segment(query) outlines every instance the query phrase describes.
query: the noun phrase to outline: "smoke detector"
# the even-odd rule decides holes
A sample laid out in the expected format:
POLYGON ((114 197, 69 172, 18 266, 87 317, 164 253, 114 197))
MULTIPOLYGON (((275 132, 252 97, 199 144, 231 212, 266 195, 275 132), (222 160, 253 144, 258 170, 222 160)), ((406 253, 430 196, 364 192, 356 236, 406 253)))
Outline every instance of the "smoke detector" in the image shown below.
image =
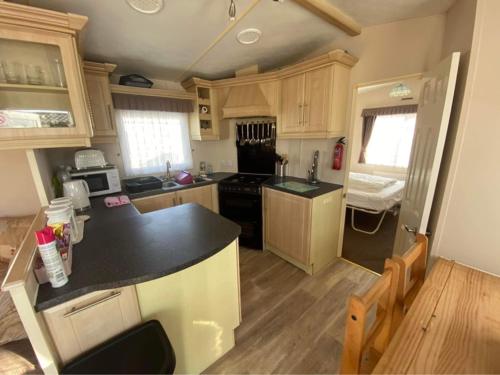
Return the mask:
POLYGON ((163 7, 163 0, 126 0, 127 3, 135 10, 141 13, 148 14, 154 14, 159 12, 163 7))
POLYGON ((236 37, 239 43, 246 45, 250 45, 256 43, 260 38, 262 34, 262 33, 259 29, 253 28, 249 28, 243 30, 238 33, 236 37))

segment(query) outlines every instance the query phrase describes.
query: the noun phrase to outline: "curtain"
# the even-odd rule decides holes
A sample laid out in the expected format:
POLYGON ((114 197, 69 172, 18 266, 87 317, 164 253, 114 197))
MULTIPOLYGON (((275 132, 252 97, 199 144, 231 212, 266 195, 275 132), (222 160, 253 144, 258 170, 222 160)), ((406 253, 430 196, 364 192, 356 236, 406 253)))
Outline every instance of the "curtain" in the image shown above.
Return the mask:
POLYGON ((151 174, 166 172, 166 162, 170 161, 173 170, 192 169, 192 159, 189 135, 188 118, 187 113, 144 110, 116 109, 117 126, 124 165, 126 175, 131 176, 151 174))
POLYGON ((412 114, 417 112, 418 105, 403 105, 397 106, 383 107, 364 109, 362 110, 363 123, 361 147, 358 163, 366 163, 366 151, 372 135, 373 129, 377 116, 397 115, 402 114, 412 114))
POLYGON ((138 110, 154 111, 177 112, 188 113, 193 111, 193 104, 191 100, 178 99, 146 96, 123 94, 113 94, 113 103, 115 109, 138 110))
POLYGON ((405 114, 416 113, 419 105, 405 105, 385 107, 373 108, 363 109, 362 113, 362 117, 369 116, 393 115, 400 114, 405 114))
POLYGON ((373 129, 374 124, 376 119, 375 115, 371 116, 363 116, 363 124, 361 144, 361 149, 358 162, 361 163, 366 163, 366 150, 368 146, 371 136, 373 129))

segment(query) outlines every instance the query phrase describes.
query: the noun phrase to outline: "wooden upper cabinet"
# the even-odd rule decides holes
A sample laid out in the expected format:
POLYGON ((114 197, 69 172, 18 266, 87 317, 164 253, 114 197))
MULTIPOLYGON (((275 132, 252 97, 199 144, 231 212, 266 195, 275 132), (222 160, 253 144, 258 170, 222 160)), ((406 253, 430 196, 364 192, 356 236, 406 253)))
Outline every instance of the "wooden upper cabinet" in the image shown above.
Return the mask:
POLYGON ((281 115, 278 128, 278 138, 332 138, 345 136, 346 130, 345 121, 347 106, 350 68, 341 64, 334 63, 325 67, 310 70, 281 80, 281 115))
POLYGON ((89 98, 92 117, 93 130, 94 136, 91 143, 112 143, 116 142, 117 133, 114 115, 114 110, 110 88, 109 75, 117 66, 113 64, 104 64, 89 62, 84 62, 84 69, 87 92, 89 98))
POLYGON ((33 8, 29 13, 25 7, 0 1, 0 48, 2 52, 3 74, 0 80, 0 149, 19 148, 34 148, 76 146, 89 146, 92 134, 91 121, 86 94, 81 63, 77 48, 77 35, 88 21, 86 17, 46 11, 42 9, 33 8))
POLYGON ((280 134, 294 133, 301 132, 303 127, 303 114, 304 92, 304 85, 305 77, 303 73, 298 75, 286 78, 281 81, 281 125, 279 130, 280 134))
POLYGON ((310 71, 305 74, 305 85, 303 111, 303 131, 306 133, 318 133, 319 135, 327 128, 329 119, 329 110, 331 93, 332 71, 332 67, 328 67, 310 71))

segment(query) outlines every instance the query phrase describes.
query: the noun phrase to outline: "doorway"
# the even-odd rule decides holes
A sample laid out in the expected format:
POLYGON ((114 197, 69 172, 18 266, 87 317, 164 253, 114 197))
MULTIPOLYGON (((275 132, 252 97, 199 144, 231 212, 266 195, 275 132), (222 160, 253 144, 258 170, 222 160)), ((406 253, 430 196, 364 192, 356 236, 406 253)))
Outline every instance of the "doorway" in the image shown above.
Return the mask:
POLYGON ((416 119, 416 115, 422 80, 420 75, 391 79, 371 85, 364 85, 357 88, 354 93, 354 115, 351 139, 350 167, 349 171, 342 253, 343 258, 378 273, 383 273, 385 259, 392 257, 398 222, 399 209, 405 189, 405 183, 412 148, 416 119))

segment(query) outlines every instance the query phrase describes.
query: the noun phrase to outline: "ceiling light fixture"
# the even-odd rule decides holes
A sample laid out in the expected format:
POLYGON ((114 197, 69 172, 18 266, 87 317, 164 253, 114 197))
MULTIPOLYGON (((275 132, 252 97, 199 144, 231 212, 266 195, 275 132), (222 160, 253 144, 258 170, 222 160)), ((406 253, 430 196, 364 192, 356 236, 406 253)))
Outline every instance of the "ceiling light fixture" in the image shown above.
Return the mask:
POLYGON ((126 0, 127 3, 135 10, 141 13, 146 14, 154 14, 159 12, 163 7, 163 0, 126 0))
POLYGON ((411 90, 408 86, 403 83, 399 83, 390 90, 389 95, 390 97, 394 98, 405 97, 411 95, 412 91, 411 90))
POLYGON ((236 37, 239 43, 243 44, 244 45, 250 45, 256 43, 260 38, 262 34, 262 33, 259 29, 253 28, 249 28, 243 30, 238 33, 236 37))
POLYGON ((229 8, 229 19, 230 21, 234 21, 236 17, 236 8, 234 0, 231 0, 229 8))

